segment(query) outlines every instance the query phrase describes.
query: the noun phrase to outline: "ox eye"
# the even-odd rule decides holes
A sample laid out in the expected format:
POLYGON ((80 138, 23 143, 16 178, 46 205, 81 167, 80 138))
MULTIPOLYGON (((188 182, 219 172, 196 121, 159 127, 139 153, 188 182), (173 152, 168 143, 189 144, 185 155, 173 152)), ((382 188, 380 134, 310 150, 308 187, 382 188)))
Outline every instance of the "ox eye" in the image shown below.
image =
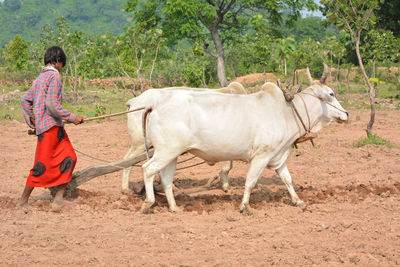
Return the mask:
POLYGON ((332 93, 331 91, 330 96, 332 96, 333 98, 334 94, 333 91, 332 93))

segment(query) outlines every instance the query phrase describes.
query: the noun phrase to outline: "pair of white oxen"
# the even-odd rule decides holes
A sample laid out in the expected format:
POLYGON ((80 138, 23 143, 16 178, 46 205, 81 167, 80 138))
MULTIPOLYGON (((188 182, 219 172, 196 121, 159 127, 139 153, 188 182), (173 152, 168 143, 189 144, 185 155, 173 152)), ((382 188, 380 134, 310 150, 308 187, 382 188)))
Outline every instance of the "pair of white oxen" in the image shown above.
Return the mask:
MULTIPOLYGON (((180 211, 173 194, 173 180, 178 156, 186 152, 190 153, 211 164, 217 162, 225 161, 220 176, 224 191, 228 188, 228 173, 232 166, 232 160, 248 161, 250 165, 246 178, 244 195, 240 207, 242 213, 249 212, 249 199, 251 192, 263 170, 267 167, 276 171, 288 188, 293 204, 300 206, 306 206, 293 189, 291 176, 285 163, 296 139, 307 133, 291 105, 286 101, 281 89, 273 83, 265 83, 259 92, 247 95, 242 85, 234 82, 227 87, 216 90, 179 87, 160 89, 151 89, 127 102, 128 109, 146 107, 145 111, 128 113, 128 130, 131 140, 131 146, 125 158, 139 155, 145 151, 145 144, 154 146, 154 155, 142 166, 146 193, 146 198, 141 209, 143 213, 151 212, 151 207, 155 201, 153 183, 155 175, 159 173, 168 202, 170 211, 176 212, 180 211)), ((293 102, 300 116, 313 133, 335 120, 341 122, 348 120, 348 114, 342 107, 335 97, 333 90, 320 81, 315 81, 302 92, 295 95, 293 102)), ((130 168, 123 171, 122 190, 128 190, 130 168)))

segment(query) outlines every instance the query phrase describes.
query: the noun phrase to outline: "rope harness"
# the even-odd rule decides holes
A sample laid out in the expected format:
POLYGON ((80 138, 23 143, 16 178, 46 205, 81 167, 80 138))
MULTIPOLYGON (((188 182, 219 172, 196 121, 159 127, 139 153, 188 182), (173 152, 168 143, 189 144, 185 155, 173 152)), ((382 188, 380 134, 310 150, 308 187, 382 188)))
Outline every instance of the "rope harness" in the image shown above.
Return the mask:
POLYGON ((286 91, 285 89, 281 88, 285 97, 285 100, 290 103, 292 107, 300 121, 306 133, 302 136, 296 139, 294 143, 295 148, 297 149, 297 144, 300 143, 310 140, 311 143, 314 148, 315 146, 313 139, 317 137, 317 135, 316 134, 311 132, 311 122, 307 106, 301 94, 304 94, 312 96, 316 98, 322 102, 344 113, 348 113, 347 112, 335 106, 319 97, 313 92, 313 94, 305 92, 301 92, 297 94, 294 95, 286 91), (293 100, 296 95, 302 100, 307 117, 308 121, 308 130, 307 128, 294 103, 293 100))
POLYGON ((310 132, 311 128, 311 123, 308 111, 307 106, 303 98, 300 94, 297 94, 302 101, 303 102, 307 117, 308 121, 308 130, 293 101, 295 96, 284 89, 280 87, 284 95, 286 101, 290 104, 301 123, 306 133, 302 136, 296 139, 294 143, 295 148, 298 149, 297 144, 300 143, 310 140, 311 143, 314 148, 315 146, 313 140, 316 136, 316 134, 310 132))

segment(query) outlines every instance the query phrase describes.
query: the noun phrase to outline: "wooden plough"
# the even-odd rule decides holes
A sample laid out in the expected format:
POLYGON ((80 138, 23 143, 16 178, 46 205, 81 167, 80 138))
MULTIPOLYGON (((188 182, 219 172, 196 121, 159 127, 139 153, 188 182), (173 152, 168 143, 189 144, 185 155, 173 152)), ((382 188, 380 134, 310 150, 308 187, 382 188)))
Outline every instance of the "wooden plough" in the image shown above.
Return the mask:
MULTIPOLYGON (((96 177, 107 174, 122 170, 122 169, 130 167, 138 163, 147 159, 146 153, 145 152, 137 156, 110 163, 97 165, 88 167, 80 171, 77 171, 72 174, 72 180, 68 184, 66 190, 66 196, 71 197, 76 196, 76 189, 81 185, 91 180, 96 177)), ((57 187, 51 187, 50 190, 53 196, 57 190, 57 187)), ((149 149, 149 156, 153 155, 154 151, 153 149, 149 149)))
MULTIPOLYGON (((69 198, 73 198, 77 196, 77 188, 81 185, 99 176, 104 175, 115 172, 120 171, 125 168, 131 167, 140 162, 147 160, 146 151, 137 156, 121 160, 114 162, 102 164, 97 165, 88 167, 80 171, 77 171, 72 174, 72 180, 69 182, 65 191, 65 196, 69 198)), ((211 178, 205 185, 194 188, 182 190, 174 186, 174 190, 178 193, 188 194, 200 192, 206 190, 210 190, 218 176, 211 178)), ((51 195, 54 196, 57 191, 57 186, 49 188, 51 195)), ((182 169, 188 168, 199 165, 205 163, 204 161, 200 163, 185 167, 177 168, 177 170, 182 169)), ((147 156, 151 157, 154 153, 154 149, 150 148, 147 156)), ((192 159, 193 157, 182 161, 177 164, 182 163, 192 159)))

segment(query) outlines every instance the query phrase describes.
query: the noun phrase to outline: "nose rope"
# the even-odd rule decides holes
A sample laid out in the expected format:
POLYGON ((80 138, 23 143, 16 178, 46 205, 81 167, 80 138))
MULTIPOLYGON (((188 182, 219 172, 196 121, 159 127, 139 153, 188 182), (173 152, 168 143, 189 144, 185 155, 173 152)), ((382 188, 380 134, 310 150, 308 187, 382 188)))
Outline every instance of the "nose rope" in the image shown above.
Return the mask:
MULTIPOLYGON (((301 94, 306 94, 314 97, 320 100, 320 101, 325 103, 342 112, 346 114, 347 114, 349 113, 339 108, 324 100, 314 94, 311 94, 306 92, 301 92, 301 94)), ((314 93, 314 91, 312 92, 314 93)))
POLYGON ((316 135, 312 133, 311 132, 311 123, 306 104, 303 98, 299 95, 299 96, 303 103, 305 108, 308 120, 309 127, 307 128, 294 103, 292 100, 294 99, 294 96, 288 99, 287 100, 286 96, 284 89, 283 91, 285 95, 285 99, 288 101, 295 112, 303 127, 306 133, 302 136, 296 139, 293 145, 297 148, 297 144, 303 142, 310 140, 310 143, 311 141, 313 148, 315 145, 312 139, 316 137, 316 135))

